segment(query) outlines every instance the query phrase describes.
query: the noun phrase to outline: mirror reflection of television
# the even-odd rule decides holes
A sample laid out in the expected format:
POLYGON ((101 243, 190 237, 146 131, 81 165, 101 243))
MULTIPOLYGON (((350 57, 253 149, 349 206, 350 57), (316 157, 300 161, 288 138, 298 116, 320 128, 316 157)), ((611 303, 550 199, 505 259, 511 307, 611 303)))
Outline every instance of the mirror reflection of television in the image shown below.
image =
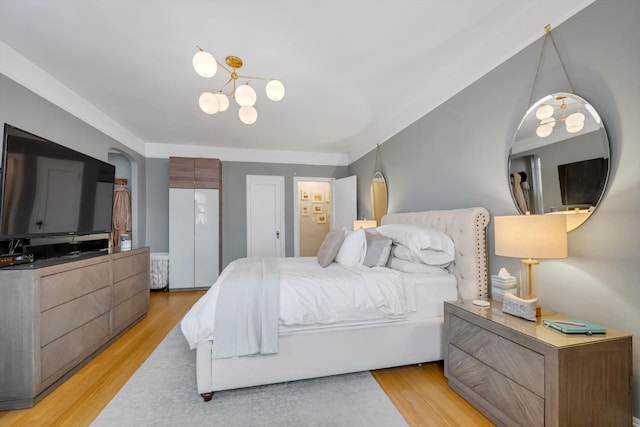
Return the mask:
POLYGON ((608 168, 608 159, 601 157, 562 165, 558 165, 558 173, 560 185, 561 197, 563 205, 571 207, 586 207, 595 206, 599 200, 605 187, 608 168))
POLYGON ((80 235, 110 232, 112 228, 112 218, 115 166, 12 126, 5 123, 3 140, 0 209, 0 239, 4 240, 67 235, 80 235))

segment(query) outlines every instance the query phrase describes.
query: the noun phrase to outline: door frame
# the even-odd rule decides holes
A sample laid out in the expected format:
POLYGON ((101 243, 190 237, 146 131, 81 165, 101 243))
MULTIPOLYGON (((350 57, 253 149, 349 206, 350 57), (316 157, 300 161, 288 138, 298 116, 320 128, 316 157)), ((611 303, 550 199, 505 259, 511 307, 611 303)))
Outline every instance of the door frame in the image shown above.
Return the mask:
POLYGON ((280 256, 286 256, 285 211, 285 194, 284 190, 285 184, 284 176, 258 175, 246 175, 246 230, 247 234, 246 247, 247 256, 249 256, 250 242, 252 241, 251 228, 252 217, 251 219, 252 206, 251 205, 253 184, 260 181, 269 180, 277 181, 279 186, 280 208, 279 228, 280 236, 279 241, 280 239, 280 256))
POLYGON ((331 185, 335 178, 329 177, 303 177, 293 176, 293 197, 294 227, 294 256, 299 258, 300 254, 300 235, 299 212, 300 206, 298 194, 298 187, 300 182, 327 182, 331 185))

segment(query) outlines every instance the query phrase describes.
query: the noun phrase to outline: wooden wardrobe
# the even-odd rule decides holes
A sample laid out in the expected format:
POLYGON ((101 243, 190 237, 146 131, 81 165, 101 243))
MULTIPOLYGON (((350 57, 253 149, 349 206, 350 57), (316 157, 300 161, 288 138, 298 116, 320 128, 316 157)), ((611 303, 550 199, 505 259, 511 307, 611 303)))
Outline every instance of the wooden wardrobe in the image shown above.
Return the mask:
POLYGON ((220 271, 221 259, 221 163, 219 159, 201 158, 169 157, 169 289, 209 288, 215 281, 220 271))

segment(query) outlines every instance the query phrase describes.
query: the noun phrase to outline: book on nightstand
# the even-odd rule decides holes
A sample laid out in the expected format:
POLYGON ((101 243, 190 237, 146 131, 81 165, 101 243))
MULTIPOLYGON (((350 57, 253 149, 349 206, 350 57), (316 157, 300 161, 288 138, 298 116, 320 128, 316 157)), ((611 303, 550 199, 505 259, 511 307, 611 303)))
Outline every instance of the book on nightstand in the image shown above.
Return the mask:
POLYGON ((566 334, 583 334, 587 335, 598 334, 606 334, 606 328, 584 320, 575 319, 559 320, 554 320, 546 319, 542 321, 545 326, 566 334))

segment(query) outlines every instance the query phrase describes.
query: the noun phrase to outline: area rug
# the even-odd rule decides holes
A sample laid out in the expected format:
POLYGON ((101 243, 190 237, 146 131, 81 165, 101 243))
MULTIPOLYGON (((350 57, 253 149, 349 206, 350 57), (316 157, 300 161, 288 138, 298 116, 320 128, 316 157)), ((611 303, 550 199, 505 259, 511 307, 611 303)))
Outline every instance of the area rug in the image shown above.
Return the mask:
POLYGON ((211 402, 204 402, 197 392, 195 372, 195 351, 190 350, 177 324, 161 343, 93 422, 93 427, 108 426, 211 426, 228 427, 315 426, 319 427, 340 426, 395 427, 408 426, 404 419, 369 372, 363 372, 233 390, 216 392, 211 402))

